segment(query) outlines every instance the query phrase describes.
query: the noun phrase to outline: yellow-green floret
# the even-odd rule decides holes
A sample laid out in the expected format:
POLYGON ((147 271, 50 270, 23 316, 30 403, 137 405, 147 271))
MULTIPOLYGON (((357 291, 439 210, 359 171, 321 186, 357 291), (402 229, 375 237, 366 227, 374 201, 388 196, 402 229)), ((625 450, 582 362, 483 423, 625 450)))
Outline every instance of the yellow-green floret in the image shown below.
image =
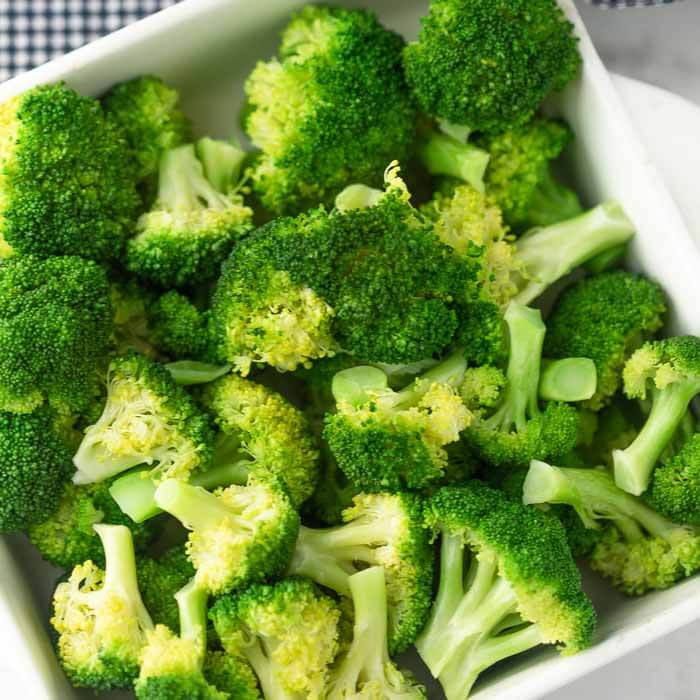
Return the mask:
POLYGON ((445 487, 432 496, 426 507, 425 523, 440 540, 440 571, 438 592, 428 625, 416 644, 420 656, 443 687, 447 700, 460 700, 467 697, 479 674, 500 660, 543 644, 557 644, 562 654, 573 654, 589 646, 595 625, 595 611, 581 588, 581 576, 572 558, 562 526, 555 518, 511 500, 505 494, 474 481, 464 487, 445 487))
POLYGON ((219 598, 210 610, 210 617, 225 650, 230 654, 244 657, 255 671, 265 698, 304 698, 319 700, 324 696, 329 667, 335 656, 338 646, 338 623, 340 615, 338 604, 330 597, 322 593, 306 578, 286 578, 274 585, 254 585, 242 593, 219 598))
POLYGON ((133 352, 112 361, 109 372, 107 397, 103 412, 98 421, 88 428, 73 461, 78 471, 73 479, 77 483, 88 483, 102 480, 142 463, 151 465, 151 475, 156 481, 166 478, 187 478, 192 473, 205 470, 210 464, 214 434, 208 418, 184 389, 176 384, 168 371, 163 366, 133 352))
POLYGON ((285 570, 290 560, 299 529, 299 518, 281 482, 271 477, 257 475, 244 486, 234 485, 210 493, 202 488, 171 479, 162 482, 155 493, 155 501, 158 506, 178 519, 190 532, 186 547, 188 556, 196 571, 194 578, 198 585, 217 595, 278 574, 285 570))
POLYGON ((401 69, 401 52, 405 42, 398 35, 383 28, 371 12, 333 7, 309 6, 296 13, 282 35, 278 58, 258 64, 245 84, 249 105, 245 128, 252 141, 262 152, 254 168, 253 184, 264 205, 274 213, 295 213, 320 202, 331 204, 335 195, 347 184, 356 181, 378 186, 387 161, 407 156, 413 135, 415 112, 401 69))
POLYGON ((104 571, 89 560, 75 567, 67 580, 57 586, 53 599, 53 615, 51 623, 58 634, 57 647, 61 664, 74 686, 98 689, 127 688, 138 674, 140 657, 148 632, 154 629, 150 617, 142 602, 137 583, 133 545, 129 528, 117 525, 96 525, 95 528, 103 544, 106 564, 104 571))
POLYGON ((388 645, 392 655, 406 650, 413 642, 424 626, 432 600, 433 552, 422 522, 422 500, 417 494, 361 494, 355 497, 352 505, 343 512, 343 524, 333 528, 315 529, 302 526, 289 570, 293 574, 305 576, 346 596, 351 596, 351 576, 366 566, 383 566, 386 577, 386 604, 388 608, 388 645))
POLYGON ((295 407, 280 394, 264 386, 234 374, 230 374, 206 386, 202 397, 204 405, 213 417, 221 431, 218 448, 214 454, 215 467, 221 459, 239 466, 242 474, 274 474, 284 482, 294 506, 298 506, 312 494, 318 475, 318 448, 308 420, 302 411, 295 407))

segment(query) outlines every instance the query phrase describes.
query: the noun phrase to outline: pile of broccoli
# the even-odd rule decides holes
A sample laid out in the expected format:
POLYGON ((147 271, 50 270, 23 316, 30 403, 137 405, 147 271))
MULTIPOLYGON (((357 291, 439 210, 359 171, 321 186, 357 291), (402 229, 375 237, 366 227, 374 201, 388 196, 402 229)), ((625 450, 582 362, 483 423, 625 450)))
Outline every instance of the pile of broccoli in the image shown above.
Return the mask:
POLYGON ((629 596, 668 587, 700 570, 700 436, 691 404, 700 391, 700 337, 663 337, 668 301, 659 284, 622 266, 634 226, 616 200, 584 209, 575 192, 556 176, 556 161, 575 137, 568 125, 539 111, 543 100, 575 79, 581 62, 573 29, 554 0, 431 0, 416 40, 408 45, 368 11, 306 6, 284 28, 277 56, 257 64, 246 82, 241 124, 249 141, 196 135, 176 89, 154 76, 135 77, 93 100, 62 84, 38 86, 0 105, 0 532, 22 532, 61 573, 53 598, 51 619, 58 658, 72 684, 94 690, 131 689, 140 700, 419 700, 428 691, 401 665, 399 655, 413 646, 449 700, 466 700, 482 672, 510 657, 546 644, 569 656, 594 643, 596 615, 576 565, 585 563, 629 596))

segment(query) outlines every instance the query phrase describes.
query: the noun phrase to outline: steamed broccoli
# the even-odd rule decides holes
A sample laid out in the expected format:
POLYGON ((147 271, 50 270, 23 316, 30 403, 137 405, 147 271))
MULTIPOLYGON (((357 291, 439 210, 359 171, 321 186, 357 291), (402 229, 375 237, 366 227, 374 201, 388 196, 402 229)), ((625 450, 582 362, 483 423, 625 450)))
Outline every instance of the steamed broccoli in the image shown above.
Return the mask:
POLYGON ((229 654, 245 658, 255 671, 265 699, 323 697, 329 667, 337 651, 339 608, 333 599, 317 590, 311 582, 302 578, 286 578, 273 585, 254 585, 237 595, 224 596, 217 599, 209 613, 224 648, 229 654))
POLYGON ((207 681, 228 695, 226 697, 235 700, 263 700, 255 674, 251 667, 244 658, 219 651, 209 651, 205 656, 203 671, 207 681))
POLYGON ((556 358, 578 356, 591 358, 595 362, 598 375, 597 391, 586 406, 599 411, 617 391, 621 383, 624 365, 630 354, 661 327, 666 309, 666 298, 659 286, 643 277, 624 271, 614 271, 584 279, 562 293, 547 321, 547 332, 543 350, 547 357, 556 358))
POLYGON ((330 675, 324 697, 328 700, 345 700, 349 698, 393 698, 405 700, 425 700, 426 690, 401 672, 391 660, 387 644, 387 594, 390 586, 385 583, 385 569, 381 566, 373 566, 348 577, 348 586, 352 596, 354 612, 353 638, 350 646, 337 662, 330 675))
POLYGON ((388 643, 392 654, 404 651, 415 639, 424 626, 432 598, 433 552, 422 523, 422 500, 414 494, 356 495, 352 506, 343 512, 344 524, 328 529, 314 529, 302 526, 288 573, 305 576, 346 596, 351 595, 351 576, 365 566, 383 566, 386 575, 389 624, 388 643))
POLYGON ((246 486, 233 485, 210 494, 202 488, 173 479, 164 480, 155 492, 155 504, 178 519, 190 532, 187 544, 187 553, 196 570, 194 581, 214 594, 220 594, 282 572, 290 561, 299 528, 299 519, 282 484, 273 478, 249 480, 246 486))
POLYGON ((619 487, 638 496, 648 487, 656 462, 672 439, 688 410, 689 404, 700 391, 700 338, 693 336, 684 336, 649 342, 642 346, 629 359, 623 371, 624 388, 626 395, 631 398, 645 399, 651 393, 652 408, 642 428, 632 443, 623 450, 618 449, 613 452, 615 482, 619 487))
POLYGON ((160 351, 173 358, 182 359, 192 359, 204 357, 208 350, 207 313, 199 310, 189 298, 174 290, 165 293, 156 300, 148 311, 151 339, 155 347, 160 351))
POLYGON ((266 207, 276 213, 295 213, 320 202, 330 205, 336 193, 346 185, 355 181, 379 184, 384 166, 393 158, 405 158, 413 138, 415 111, 401 70, 401 53, 404 43, 398 35, 383 28, 371 12, 333 7, 307 6, 295 14, 283 33, 278 59, 258 63, 245 85, 250 108, 244 125, 252 142, 262 151, 253 173, 254 187, 266 207))
POLYGON ((407 46, 404 52, 404 63, 408 81, 422 110, 431 116, 480 131, 496 132, 528 122, 547 95, 562 88, 576 76, 581 61, 572 26, 554 0, 431 0, 429 14, 422 19, 419 40, 407 46))
POLYGON ((73 412, 85 411, 95 396, 99 379, 99 369, 107 354, 112 327, 112 311, 108 282, 104 270, 94 263, 75 257, 54 257, 45 259, 16 255, 0 264, 0 409, 18 412, 32 411, 46 399, 53 404, 73 412))
MULTIPOLYGON (((136 235, 128 242, 126 264, 129 270, 141 278, 165 288, 180 287, 204 283, 218 276, 220 267, 237 241, 251 229, 252 210, 243 203, 242 195, 234 190, 220 191, 205 177, 203 166, 196 155, 194 144, 189 144, 165 152, 160 160, 158 197, 153 209, 141 216, 137 225, 136 235)), ((227 149, 234 149, 230 144, 219 142, 219 148, 225 161, 227 149)))
POLYGON ((168 478, 187 478, 191 473, 205 470, 210 464, 214 436, 209 419, 182 387, 178 386, 164 367, 132 351, 125 356, 114 359, 110 365, 107 399, 100 419, 88 428, 73 461, 77 469, 74 479, 75 483, 88 483, 103 480, 142 463, 152 464, 151 475, 157 480, 168 478))
POLYGON ((590 562, 592 568, 611 580, 614 585, 629 595, 640 595, 650 590, 667 588, 677 581, 700 570, 700 534, 692 527, 674 523, 653 510, 642 500, 619 489, 606 471, 599 469, 578 469, 554 467, 543 462, 533 461, 523 487, 523 501, 528 504, 551 503, 562 503, 572 506, 587 527, 600 529, 600 519, 607 524, 591 555, 590 562))
POLYGON ((10 99, 0 106, 2 169, 0 180, 2 199, 0 203, 0 254, 5 255, 12 251, 42 256, 55 255, 75 255, 102 261, 115 259, 121 253, 126 238, 131 232, 139 201, 135 186, 135 167, 120 130, 107 120, 99 103, 91 98, 83 97, 63 84, 38 86, 10 99))
POLYGON ((130 530, 123 525, 94 525, 103 545, 106 564, 104 571, 89 560, 75 567, 67 580, 58 584, 53 597, 53 615, 51 623, 58 634, 57 646, 60 662, 73 685, 97 689, 128 688, 138 674, 140 656, 148 634, 154 627, 141 598, 137 583, 133 545, 130 530))
POLYGON ((581 588, 581 578, 570 553, 562 527, 554 518, 510 500, 502 493, 475 481, 465 487, 444 487, 430 499, 426 509, 426 524, 441 540, 440 581, 436 600, 427 626, 415 646, 434 677, 439 679, 448 700, 463 700, 480 674, 498 661, 543 644, 558 644, 562 654, 572 654, 589 646, 595 623, 595 611, 581 588))

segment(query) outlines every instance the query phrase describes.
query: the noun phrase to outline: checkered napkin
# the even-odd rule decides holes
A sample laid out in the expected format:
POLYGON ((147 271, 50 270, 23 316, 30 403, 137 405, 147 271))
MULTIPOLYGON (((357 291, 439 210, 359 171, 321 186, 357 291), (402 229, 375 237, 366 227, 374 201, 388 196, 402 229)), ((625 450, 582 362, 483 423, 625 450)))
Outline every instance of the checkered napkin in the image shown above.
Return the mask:
POLYGON ((168 6, 175 4, 179 0, 0 0, 0 81, 44 63, 168 6))

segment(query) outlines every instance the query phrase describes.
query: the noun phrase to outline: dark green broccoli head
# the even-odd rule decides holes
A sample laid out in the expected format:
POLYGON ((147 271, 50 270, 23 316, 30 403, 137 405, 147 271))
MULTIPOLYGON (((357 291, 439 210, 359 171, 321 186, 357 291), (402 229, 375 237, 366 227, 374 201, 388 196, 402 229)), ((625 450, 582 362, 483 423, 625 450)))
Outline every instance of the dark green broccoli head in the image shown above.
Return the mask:
POLYGON ((274 213, 294 213, 322 202, 330 205, 335 194, 350 182, 380 183, 384 168, 389 161, 407 155, 413 137, 415 112, 401 69, 401 53, 404 43, 398 35, 383 28, 371 12, 330 7, 308 6, 297 13, 282 34, 280 58, 258 63, 245 85, 250 108, 246 118, 246 129, 253 143, 263 151, 252 173, 254 186, 264 205, 274 213))
POLYGON ((151 339, 156 348, 171 357, 177 359, 190 359, 201 358, 207 352, 208 344, 206 313, 198 309, 189 298, 174 290, 161 295, 148 310, 151 339))
POLYGON ((108 283, 105 271, 93 262, 73 257, 58 257, 43 259, 32 256, 15 255, 0 264, 0 408, 13 411, 30 411, 47 399, 53 404, 75 411, 86 410, 97 392, 98 369, 107 354, 112 327, 112 310, 108 283))
POLYGON ((235 700, 263 700, 255 674, 249 664, 241 657, 218 651, 207 652, 205 657, 203 671, 205 678, 214 686, 235 700))
POLYGON ((91 98, 83 97, 61 83, 36 87, 0 105, 0 121, 3 125, 3 170, 0 179, 2 191, 0 236, 4 239, 3 248, 9 246, 17 252, 40 255, 75 255, 100 260, 113 260, 121 253, 126 238, 131 232, 139 200, 135 187, 135 167, 120 130, 106 120, 99 103, 91 98))
POLYGON ((568 289, 562 294, 548 319, 544 348, 544 355, 551 358, 582 357, 590 358, 596 363, 597 377, 597 391, 587 405, 594 410, 599 410, 620 388, 624 365, 631 353, 646 339, 653 335, 662 325, 666 309, 666 297, 659 286, 643 277, 624 271, 615 271, 587 278, 568 289))
POLYGON ((554 0, 431 0, 429 14, 423 18, 418 41, 407 46, 404 52, 404 63, 408 81, 421 108, 429 115, 480 131, 497 132, 529 121, 547 94, 561 89, 576 76, 581 61, 572 26, 554 0))

